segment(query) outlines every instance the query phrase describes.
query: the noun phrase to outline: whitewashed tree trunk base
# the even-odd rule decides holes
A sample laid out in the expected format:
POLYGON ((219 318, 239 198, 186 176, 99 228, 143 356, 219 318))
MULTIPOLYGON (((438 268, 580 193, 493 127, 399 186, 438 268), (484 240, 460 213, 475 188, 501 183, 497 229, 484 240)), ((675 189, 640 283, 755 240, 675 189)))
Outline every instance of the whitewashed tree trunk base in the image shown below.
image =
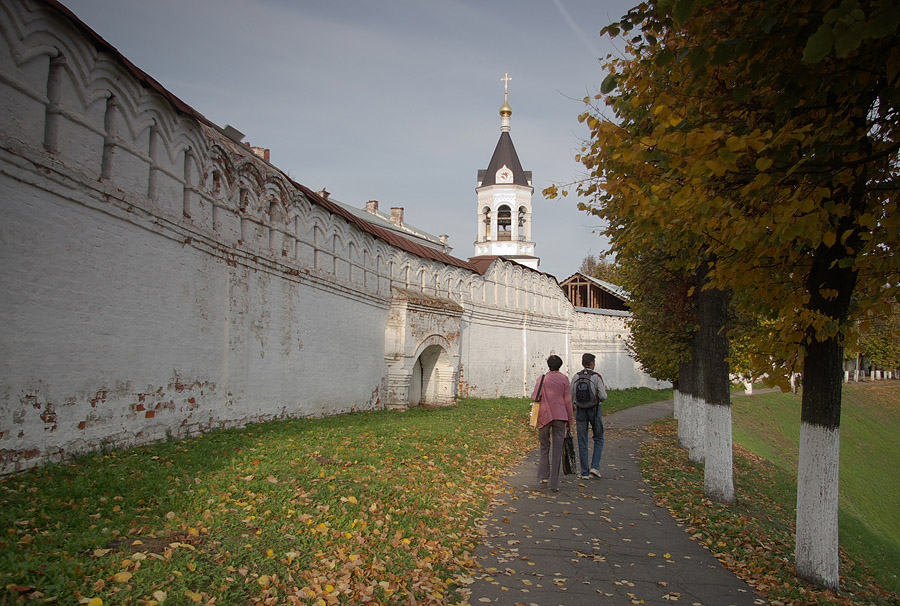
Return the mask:
POLYGON ((838 494, 839 490, 839 461, 840 429, 801 423, 799 456, 795 563, 798 576, 808 581, 836 590, 839 586, 838 494))
POLYGON ((695 396, 690 398, 691 420, 691 426, 689 444, 689 459, 695 463, 699 464, 703 464, 705 460, 706 434, 706 403, 704 399, 695 396))
POLYGON ((678 441, 680 446, 686 450, 690 450, 691 438, 691 433, 693 430, 693 421, 691 415, 692 407, 690 394, 682 393, 678 424, 678 441))
POLYGON ((707 497, 721 503, 732 503, 734 499, 731 407, 727 405, 715 405, 705 404, 705 456, 704 489, 707 497))

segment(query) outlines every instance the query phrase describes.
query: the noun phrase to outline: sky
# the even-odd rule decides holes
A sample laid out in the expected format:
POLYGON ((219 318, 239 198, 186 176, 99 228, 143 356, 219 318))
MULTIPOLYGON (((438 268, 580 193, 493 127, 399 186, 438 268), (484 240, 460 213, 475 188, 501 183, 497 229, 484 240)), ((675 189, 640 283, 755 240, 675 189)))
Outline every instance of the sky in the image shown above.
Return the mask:
POLYGON ((212 122, 237 128, 251 145, 271 149, 271 162, 307 188, 330 191, 332 198, 361 209, 368 200, 378 200, 380 210, 403 206, 406 223, 435 235, 448 234, 453 256, 465 259, 473 256, 477 224, 476 174, 488 164, 501 132, 499 110, 504 100, 503 75, 510 74, 511 135, 523 168, 534 173, 532 233, 541 270, 562 280, 577 271, 585 255, 606 253, 608 242, 599 235, 600 219, 578 210, 575 196, 547 201, 540 191, 552 183, 568 183, 584 175, 574 159, 589 132, 576 118, 584 110, 583 97, 597 93, 604 77, 603 60, 610 53, 619 54, 623 44, 600 36, 601 28, 624 15, 637 0, 62 0, 65 5, 131 61, 212 122))

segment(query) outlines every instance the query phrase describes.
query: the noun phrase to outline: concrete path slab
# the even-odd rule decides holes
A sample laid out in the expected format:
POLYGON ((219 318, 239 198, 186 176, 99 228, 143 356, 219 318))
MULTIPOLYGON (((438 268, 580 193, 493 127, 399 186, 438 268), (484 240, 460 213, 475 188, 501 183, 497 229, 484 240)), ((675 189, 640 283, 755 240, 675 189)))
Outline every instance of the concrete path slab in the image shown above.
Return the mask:
POLYGON ((576 476, 562 476, 559 493, 552 493, 537 481, 538 445, 507 477, 508 490, 498 496, 485 523, 483 538, 475 553, 483 569, 469 587, 471 605, 490 603, 506 605, 572 606, 606 604, 662 604, 751 606, 768 603, 755 595, 753 589, 719 564, 712 554, 689 536, 665 508, 656 507, 651 489, 642 481, 637 461, 639 443, 651 436, 643 428, 655 419, 672 413, 672 400, 629 409, 605 418, 605 443, 601 467, 602 479, 581 480, 576 476))

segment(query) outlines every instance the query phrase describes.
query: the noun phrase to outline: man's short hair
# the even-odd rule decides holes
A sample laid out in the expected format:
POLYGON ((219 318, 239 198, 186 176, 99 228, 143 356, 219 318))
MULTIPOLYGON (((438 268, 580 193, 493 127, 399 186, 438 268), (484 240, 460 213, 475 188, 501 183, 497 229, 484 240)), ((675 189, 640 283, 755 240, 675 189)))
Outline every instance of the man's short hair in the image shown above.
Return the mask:
POLYGON ((586 367, 595 361, 595 355, 590 353, 584 353, 582 356, 582 364, 585 368, 586 367))
POLYGON ((562 364, 562 359, 558 356, 554 354, 550 356, 547 360, 548 368, 552 371, 557 371, 561 368, 562 364))

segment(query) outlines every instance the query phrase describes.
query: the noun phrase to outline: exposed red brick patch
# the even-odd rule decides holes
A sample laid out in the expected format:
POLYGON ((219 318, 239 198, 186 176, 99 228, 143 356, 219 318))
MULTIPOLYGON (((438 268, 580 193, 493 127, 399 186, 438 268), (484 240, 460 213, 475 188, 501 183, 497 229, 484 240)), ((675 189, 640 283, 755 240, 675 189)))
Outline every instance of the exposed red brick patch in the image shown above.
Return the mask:
POLYGON ((155 411, 146 411, 145 414, 145 418, 154 418, 155 416, 155 411))
POLYGON ((101 390, 97 392, 95 397, 90 400, 91 407, 96 407, 100 403, 105 403, 107 399, 108 394, 106 390, 101 390))
POLYGON ((48 407, 45 411, 41 413, 40 417, 44 423, 50 424, 57 422, 57 416, 55 412, 48 406, 48 407))

